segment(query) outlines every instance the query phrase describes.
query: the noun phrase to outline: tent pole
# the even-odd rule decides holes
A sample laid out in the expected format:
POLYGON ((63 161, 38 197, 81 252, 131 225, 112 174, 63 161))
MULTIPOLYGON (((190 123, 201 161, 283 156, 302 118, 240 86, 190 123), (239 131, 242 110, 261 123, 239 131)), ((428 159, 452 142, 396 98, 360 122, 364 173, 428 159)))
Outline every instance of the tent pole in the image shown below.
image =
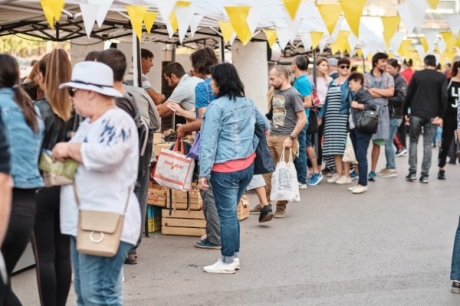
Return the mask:
POLYGON ((219 45, 220 57, 221 62, 225 62, 225 45, 224 38, 222 37, 220 37, 219 45))
POLYGON ((132 43, 133 51, 133 65, 132 63, 133 69, 133 86, 138 87, 142 87, 142 74, 141 69, 140 48, 140 42, 135 32, 133 31, 132 35, 132 39, 133 45, 132 43))

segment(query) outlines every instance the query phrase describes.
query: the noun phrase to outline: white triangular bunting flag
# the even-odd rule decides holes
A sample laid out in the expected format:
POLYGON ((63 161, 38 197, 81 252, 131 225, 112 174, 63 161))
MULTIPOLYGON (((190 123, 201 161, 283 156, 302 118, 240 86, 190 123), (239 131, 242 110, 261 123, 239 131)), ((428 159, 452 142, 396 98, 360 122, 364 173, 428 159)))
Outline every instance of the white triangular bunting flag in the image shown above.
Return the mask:
POLYGON ((419 31, 421 31, 425 17, 425 13, 428 9, 428 5, 427 1, 413 0, 406 0, 405 2, 412 16, 412 19, 414 23, 415 28, 419 31))
POLYGON ((237 36, 236 32, 234 33, 233 33, 229 41, 229 44, 232 45, 233 45, 234 41, 235 40, 237 36))
POLYGON ((88 0, 89 4, 97 5, 98 7, 96 20, 99 28, 103 25, 103 23, 112 4, 114 0, 88 0))
POLYGON ((390 41, 390 47, 392 52, 394 53, 398 53, 400 45, 405 37, 405 33, 401 32, 396 32, 390 41))
POLYGON ((361 48, 362 54, 365 60, 366 59, 370 56, 368 55, 372 53, 369 52, 371 52, 369 47, 367 46, 362 46, 361 48))
POLYGON ((327 44, 327 38, 323 38, 319 44, 320 52, 320 53, 324 53, 324 50, 327 44))
POLYGON ((401 4, 397 6, 397 10, 398 12, 402 22, 404 23, 406 30, 407 33, 410 34, 412 33, 415 27, 415 24, 411 13, 407 5, 405 4, 401 4))
POLYGON ((169 17, 175 6, 177 1, 175 0, 155 0, 158 10, 160 14, 161 18, 165 24, 169 24, 170 22, 169 17))
POLYGON ((203 15, 194 15, 190 23, 190 37, 193 37, 198 28, 199 25, 203 17, 203 15))
POLYGON ((277 27, 276 30, 277 35, 279 44, 281 49, 284 50, 288 43, 290 34, 288 28, 286 27, 280 28, 282 27, 277 27))
POLYGON ((301 38, 304 48, 305 51, 309 51, 312 47, 312 44, 311 37, 310 33, 305 33, 301 35, 301 38))
POLYGON ((182 45, 183 39, 184 39, 194 15, 195 9, 192 5, 188 7, 179 7, 175 8, 175 11, 178 23, 179 40, 182 45))
POLYGON ((351 50, 350 51, 351 54, 354 54, 355 52, 355 48, 357 44, 358 40, 358 39, 353 33, 349 33, 351 34, 348 37, 348 42, 351 50))
POLYGON ((439 50, 440 54, 443 54, 445 52, 446 48, 446 44, 442 38, 440 39, 438 39, 436 43, 439 50))
POLYGON ((432 31, 428 31, 424 33, 426 41, 428 45, 428 49, 427 53, 432 53, 434 49, 434 47, 438 37, 438 32, 432 31))
POLYGON ((97 18, 98 10, 98 6, 96 5, 84 3, 80 3, 80 9, 82 14, 82 18, 84 23, 86 33, 88 37, 89 38, 97 18))
POLYGON ((422 59, 425 57, 425 51, 423 46, 421 45, 415 45, 415 48, 422 59))
POLYGON ((340 31, 342 27, 342 25, 344 21, 345 20, 343 16, 340 16, 337 22, 333 32, 331 35, 333 41, 336 41, 340 31))
POLYGON ((460 30, 460 14, 453 14, 451 15, 446 15, 446 18, 449 24, 452 33, 458 40, 458 34, 460 30))
POLYGON ((261 18, 261 15, 259 7, 252 7, 250 11, 246 21, 249 27, 252 36, 254 34, 261 18))

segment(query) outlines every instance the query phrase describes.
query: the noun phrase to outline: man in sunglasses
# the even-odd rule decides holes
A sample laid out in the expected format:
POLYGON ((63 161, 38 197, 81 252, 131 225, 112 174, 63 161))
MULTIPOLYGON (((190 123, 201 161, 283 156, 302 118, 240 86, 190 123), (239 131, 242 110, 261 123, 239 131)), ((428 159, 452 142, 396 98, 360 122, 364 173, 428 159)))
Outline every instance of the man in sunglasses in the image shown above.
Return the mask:
MULTIPOLYGON (((377 111, 379 115, 379 124, 377 133, 373 135, 373 145, 371 159, 371 171, 369 174, 369 181, 375 181, 377 177, 376 169, 381 147, 385 144, 385 140, 389 139, 390 135, 390 118, 388 104, 389 98, 394 95, 394 80, 392 76, 385 72, 386 70, 388 55, 380 52, 373 55, 372 62, 373 67, 371 71, 365 75, 365 81, 364 85, 374 99, 374 104, 377 105, 377 111)), ((395 171, 395 169, 388 169, 389 165, 378 173, 381 175, 390 170, 395 171)))

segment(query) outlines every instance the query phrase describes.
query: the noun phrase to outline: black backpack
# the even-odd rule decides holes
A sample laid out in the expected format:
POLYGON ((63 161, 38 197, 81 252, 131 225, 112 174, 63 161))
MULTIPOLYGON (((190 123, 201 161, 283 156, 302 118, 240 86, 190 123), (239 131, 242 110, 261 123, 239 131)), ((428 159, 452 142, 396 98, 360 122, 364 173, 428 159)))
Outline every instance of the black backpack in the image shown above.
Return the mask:
POLYGON ((115 101, 117 106, 122 109, 126 111, 133 119, 136 125, 138 133, 139 145, 139 157, 138 180, 145 175, 146 170, 150 163, 150 161, 153 143, 153 130, 141 116, 138 108, 136 104, 135 99, 130 93, 126 93, 124 97, 116 98, 115 101))

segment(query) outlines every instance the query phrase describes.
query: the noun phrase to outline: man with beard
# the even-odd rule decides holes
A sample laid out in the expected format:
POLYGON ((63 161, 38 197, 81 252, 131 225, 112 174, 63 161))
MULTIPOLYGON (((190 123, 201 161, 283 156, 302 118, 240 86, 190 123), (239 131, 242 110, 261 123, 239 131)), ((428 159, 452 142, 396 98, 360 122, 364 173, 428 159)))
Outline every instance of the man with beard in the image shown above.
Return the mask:
MULTIPOLYGON (((390 120, 388 104, 389 97, 394 96, 394 78, 385 72, 387 64, 388 56, 387 54, 379 52, 373 56, 372 61, 373 69, 365 75, 365 81, 364 86, 369 92, 374 99, 374 103, 377 107, 377 111, 379 115, 379 121, 377 133, 374 134, 372 140, 373 140, 371 171, 369 174, 369 181, 373 181, 377 178, 376 169, 381 147, 390 136, 390 120)), ((378 173, 382 175, 388 170, 385 168, 378 173)))
MULTIPOLYGON (((289 72, 284 66, 276 66, 269 72, 270 84, 275 89, 273 97, 269 102, 269 115, 271 122, 270 134, 267 139, 268 145, 275 164, 278 162, 284 148, 285 151, 285 161, 289 161, 289 153, 292 148, 293 159, 297 153, 298 147, 297 137, 304 127, 306 123, 306 115, 303 104, 303 99, 297 90, 290 85, 289 78, 289 72)), ((273 217, 278 218, 285 217, 287 201, 278 201, 276 211, 273 217)), ((271 189, 271 174, 264 175, 267 186, 266 190, 268 195, 270 195, 271 189)))

